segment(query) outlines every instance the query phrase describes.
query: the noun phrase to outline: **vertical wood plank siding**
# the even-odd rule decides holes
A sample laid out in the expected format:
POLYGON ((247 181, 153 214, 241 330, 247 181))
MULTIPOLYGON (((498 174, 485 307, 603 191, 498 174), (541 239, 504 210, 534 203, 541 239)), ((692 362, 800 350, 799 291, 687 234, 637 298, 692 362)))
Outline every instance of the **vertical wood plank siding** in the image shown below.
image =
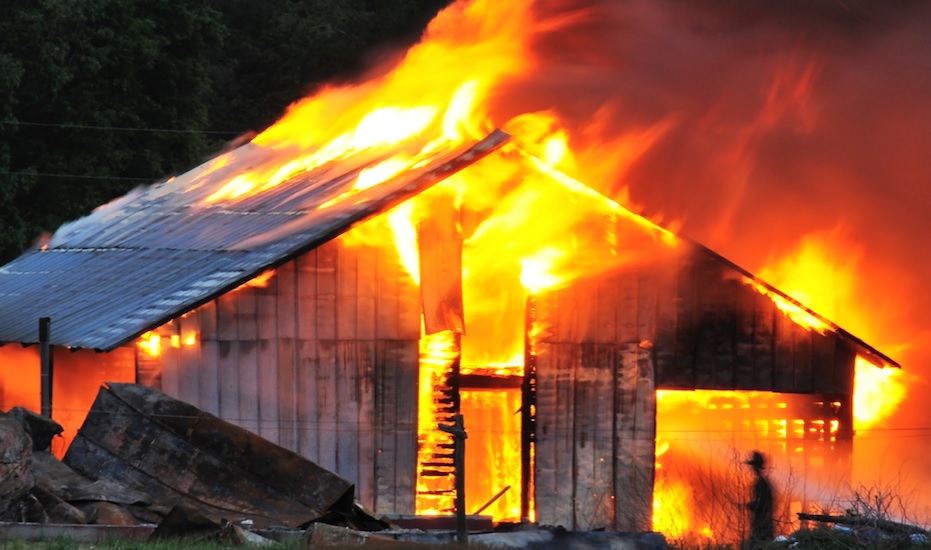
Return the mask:
MULTIPOLYGON (((651 267, 651 275, 660 281, 669 279, 666 273, 671 267, 677 274, 672 285, 662 284, 653 294, 658 300, 654 311, 657 316, 652 351, 656 369, 656 388, 661 389, 701 389, 769 391, 797 393, 842 394, 849 390, 847 380, 852 376, 853 362, 848 360, 835 361, 838 348, 851 349, 835 333, 828 331, 824 334, 801 327, 789 318, 768 298, 742 282, 742 275, 725 262, 701 248, 690 248, 672 265, 651 267)), ((623 279, 614 274, 616 284, 624 284, 623 279)))
MULTIPOLYGON (((535 469, 535 503, 538 522, 576 528, 647 529, 651 518, 656 418, 656 389, 754 390, 851 396, 853 382, 854 348, 833 333, 821 334, 801 328, 751 287, 733 267, 704 249, 682 244, 678 250, 537 297, 537 318, 543 331, 538 344, 535 469)), ((417 396, 421 295, 394 252, 347 244, 342 237, 279 267, 266 288, 242 287, 161 328, 163 351, 158 370, 146 364, 147 380, 169 393, 298 452, 354 482, 359 500, 379 513, 413 513, 417 447, 417 396), (184 339, 188 331, 198 331, 201 337, 191 345, 184 339), (180 347, 170 345, 173 334, 182 340, 180 347)))
POLYGON ((379 513, 413 513, 416 458, 416 416, 420 293, 400 266, 395 253, 364 246, 348 246, 337 239, 280 266, 264 286, 244 286, 163 327, 162 390, 250 430, 275 443, 300 453, 355 483, 357 498, 379 513), (200 333, 193 345, 184 339, 189 332, 200 333), (181 346, 170 346, 171 334, 179 335, 181 346))
POLYGON ((538 522, 580 529, 599 528, 631 530, 650 529, 654 472, 657 389, 746 390, 851 395, 854 354, 836 334, 804 330, 785 316, 770 299, 742 282, 742 275, 730 265, 699 247, 683 246, 678 253, 616 270, 606 275, 577 281, 568 287, 537 297, 537 318, 545 330, 538 348, 537 375, 536 505, 538 522))

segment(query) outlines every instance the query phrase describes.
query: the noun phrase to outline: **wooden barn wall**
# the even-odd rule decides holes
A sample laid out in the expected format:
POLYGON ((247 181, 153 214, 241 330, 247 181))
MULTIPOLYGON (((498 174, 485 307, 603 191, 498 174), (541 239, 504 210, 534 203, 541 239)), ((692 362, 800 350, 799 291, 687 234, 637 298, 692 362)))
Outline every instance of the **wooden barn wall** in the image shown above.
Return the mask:
POLYGON ((280 266, 266 286, 242 287, 161 328, 164 343, 174 334, 181 343, 162 347, 160 389, 249 430, 300 454, 356 483, 356 498, 379 513, 413 513, 416 460, 419 315, 419 291, 400 266, 395 252, 382 252, 370 247, 349 247, 337 239, 280 266), (191 332, 199 334, 192 346, 187 339, 191 332))
POLYGON ((650 530, 654 467, 655 415, 654 359, 650 342, 656 321, 658 291, 663 275, 654 269, 630 269, 613 276, 578 282, 573 287, 537 297, 537 317, 544 331, 538 346, 537 379, 535 497, 538 522, 546 524, 559 524, 576 529, 650 530))
POLYGON ((663 288, 658 302, 655 341, 656 385, 658 389, 754 390, 792 393, 852 395, 855 352, 849 344, 829 330, 824 334, 803 328, 792 320, 767 297, 743 282, 743 276, 724 261, 699 247, 680 257, 674 283, 663 288))
POLYGON ((538 346, 537 379, 535 494, 538 521, 545 524, 560 524, 578 529, 605 527, 625 530, 650 528, 654 471, 655 389, 747 390, 829 394, 849 397, 853 391, 854 349, 830 331, 824 335, 801 328, 776 307, 772 300, 744 283, 738 270, 701 248, 683 246, 680 251, 657 261, 618 269, 609 274, 575 282, 571 287, 536 297, 537 318, 544 331, 538 346))

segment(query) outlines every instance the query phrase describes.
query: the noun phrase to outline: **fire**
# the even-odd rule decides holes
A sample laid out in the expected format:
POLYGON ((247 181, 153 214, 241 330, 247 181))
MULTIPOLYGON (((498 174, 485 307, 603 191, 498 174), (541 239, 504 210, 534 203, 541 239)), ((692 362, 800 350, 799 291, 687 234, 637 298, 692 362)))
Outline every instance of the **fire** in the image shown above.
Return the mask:
POLYGON ((155 332, 150 331, 143 334, 137 341, 137 347, 145 353, 152 357, 159 357, 161 350, 161 336, 155 332))
POLYGON ((263 272, 235 288, 233 292, 252 287, 253 288, 266 288, 276 273, 276 269, 270 269, 263 272))
POLYGON ((466 138, 480 138, 492 128, 485 110, 487 95, 503 81, 534 65, 527 50, 528 36, 534 26, 528 21, 529 1, 503 4, 488 1, 455 4, 443 12, 431 23, 423 42, 409 51, 401 62, 389 72, 357 84, 325 87, 316 94, 293 105, 281 120, 251 140, 252 154, 245 160, 234 159, 235 151, 208 166, 193 185, 198 187, 208 175, 215 190, 206 197, 207 205, 237 200, 268 190, 293 177, 329 163, 362 153, 371 154, 374 162, 358 173, 353 192, 377 185, 399 172, 415 167, 444 144, 463 142, 466 138), (384 159, 378 151, 385 146, 396 149, 403 144, 403 152, 384 159))
MULTIPOLYGON (((467 433, 473 428, 478 449, 489 449, 487 434, 502 444, 494 466, 472 462, 467 493, 471 512, 500 489, 511 487, 489 512, 497 519, 518 519, 514 498, 519 497, 520 428, 514 428, 514 391, 462 393, 463 404, 447 402, 443 390, 452 371, 518 376, 524 373, 526 304, 532 295, 640 259, 637 246, 625 246, 632 235, 618 234, 618 219, 633 221, 640 234, 675 248, 677 236, 589 187, 623 188, 619 179, 675 125, 672 118, 631 126, 623 135, 602 139, 570 134, 556 112, 514 112, 493 100, 508 85, 531 72, 538 62, 531 47, 536 34, 566 21, 535 22, 530 0, 499 2, 479 0, 452 4, 431 23, 422 42, 410 50, 396 66, 365 81, 343 86, 328 86, 292 106, 280 121, 255 137, 245 149, 216 159, 193 178, 192 189, 209 185, 203 207, 217 207, 267 191, 296 176, 350 157, 359 158, 351 190, 319 207, 324 209, 426 162, 438 150, 479 138, 496 126, 512 131, 515 141, 427 192, 451 194, 459 211, 463 247, 462 296, 468 330, 462 335, 446 332, 422 336, 419 387, 417 513, 449 513, 452 507, 451 478, 447 462, 450 439, 435 427, 451 407, 463 406, 467 433), (495 417, 476 421, 492 407, 495 417)), ((809 306, 865 337, 869 321, 838 310, 841 304, 857 304, 853 289, 857 263, 817 264, 850 247, 803 249, 795 262, 775 262, 758 274, 793 297, 790 301, 754 280, 745 280, 804 327, 821 332, 832 327, 810 311, 809 306), (828 306, 814 301, 826 297, 836 300, 828 306)), ((393 249, 414 282, 420 282, 417 234, 422 195, 350 231, 342 238, 347 245, 362 243, 393 249)), ((656 483, 655 528, 676 536, 688 530, 712 535, 712 526, 678 514, 693 507, 695 500, 683 484, 670 479, 656 483)), ((867 377, 881 373, 885 384, 894 382, 893 370, 857 364, 857 422, 873 422, 905 395, 889 390, 877 396, 866 395, 867 377)), ((798 425, 797 419, 776 416, 774 420, 755 420, 737 430, 786 441, 815 431, 830 444, 838 428, 835 424, 798 425)), ((768 95, 764 128, 810 93, 811 69, 790 89, 788 104, 781 101, 787 87, 780 83, 768 95)), ((708 392, 689 395, 688 406, 710 410, 749 409, 755 396, 708 392)), ((158 355, 159 335, 144 335, 138 345, 152 355, 158 355)), ((584 130, 596 136, 601 113, 593 113, 593 126, 584 130)), ((680 397, 660 392, 659 403, 672 404, 680 397)), ((787 405, 778 400, 766 406, 781 412, 787 405)))
POLYGON ((830 327, 823 319, 818 317, 810 310, 798 302, 787 298, 775 292, 766 286, 748 277, 744 277, 744 283, 749 285, 765 296, 769 297, 780 310, 787 315, 797 324, 807 330, 813 330, 823 335, 830 327))
POLYGON ((695 505, 691 492, 684 483, 667 481, 663 478, 659 478, 655 484, 654 490, 655 494, 653 505, 653 529, 674 540, 680 539, 687 533, 691 531, 691 519, 687 511, 693 509, 695 505))
POLYGON ((448 406, 441 402, 444 397, 438 390, 447 384, 446 379, 458 358, 456 335, 448 330, 430 335, 422 334, 420 346, 419 396, 418 403, 418 459, 416 513, 427 515, 435 515, 453 512, 453 499, 451 473, 451 437, 437 428, 441 409, 448 406))
MULTIPOLYGON (((636 258, 636 251, 619 245, 618 218, 633 220, 648 236, 674 244, 673 234, 635 215, 573 177, 581 174, 567 133, 553 113, 524 113, 496 124, 487 111, 490 95, 510 78, 533 69, 529 45, 540 24, 532 19, 529 1, 502 3, 483 1, 454 4, 432 22, 423 42, 409 51, 399 65, 382 75, 354 85, 325 87, 319 93, 292 106, 283 119, 251 140, 248 168, 237 158, 219 161, 202 175, 220 179, 206 199, 207 206, 245 199, 300 174, 353 155, 372 159, 358 170, 351 190, 321 206, 325 208, 423 163, 437 148, 484 136, 494 126, 520 129, 521 142, 481 161, 425 193, 348 232, 343 243, 393 247, 411 278, 420 283, 417 228, 425 196, 447 192, 468 219, 459 220, 463 241, 462 291, 467 330, 462 336, 445 333, 422 336, 419 412, 419 451, 416 508, 418 513, 448 513, 452 507, 449 472, 441 466, 450 440, 435 428, 447 405, 438 392, 457 359, 463 372, 516 377, 524 373, 525 313, 528 296, 584 276, 591 276, 636 258)), ((519 519, 521 437, 515 403, 520 391, 510 389, 493 392, 462 391, 467 432, 474 430, 476 441, 466 449, 481 449, 496 441, 493 464, 466 459, 472 469, 487 469, 466 476, 470 513, 505 487, 510 487, 486 512, 498 519, 519 519), (483 405, 495 402, 495 419, 488 418, 483 405)), ((630 163, 663 133, 655 127, 645 130, 643 142, 627 135, 623 161, 630 163)))
MULTIPOLYGON (((896 335, 887 334, 888 328, 896 325, 876 316, 872 301, 868 308, 862 298, 870 293, 857 277, 863 270, 861 264, 862 251, 840 228, 831 231, 810 234, 803 238, 795 249, 779 258, 771 259, 766 267, 758 271, 760 277, 793 297, 794 303, 760 290, 774 299, 777 305, 787 304, 783 310, 801 325, 823 332, 827 327, 823 319, 811 315, 811 309, 816 310, 852 332, 873 342, 879 342, 881 348, 905 349, 900 345, 888 345, 896 335)), ((895 368, 881 368, 861 357, 857 357, 855 372, 854 418, 858 429, 872 426, 891 415, 906 396, 906 388, 901 371, 895 368)))
MULTIPOLYGON (((694 390, 692 391, 657 391, 656 481, 654 487, 654 529, 689 546, 704 546, 740 540, 745 531, 748 517, 744 506, 749 494, 749 472, 743 461, 752 449, 761 450, 767 458, 769 472, 793 472, 816 476, 827 484, 834 482, 847 458, 850 441, 840 437, 845 411, 841 402, 825 402, 814 396, 756 392, 694 390)), ((789 530, 798 521, 793 512, 824 504, 783 479, 776 515, 782 528, 789 530)))
POLYGON ((873 364, 861 357, 857 357, 854 393, 854 412, 855 428, 864 429, 874 425, 892 415, 901 401, 905 398, 907 388, 904 382, 902 373, 899 369, 889 368, 878 368, 873 364))

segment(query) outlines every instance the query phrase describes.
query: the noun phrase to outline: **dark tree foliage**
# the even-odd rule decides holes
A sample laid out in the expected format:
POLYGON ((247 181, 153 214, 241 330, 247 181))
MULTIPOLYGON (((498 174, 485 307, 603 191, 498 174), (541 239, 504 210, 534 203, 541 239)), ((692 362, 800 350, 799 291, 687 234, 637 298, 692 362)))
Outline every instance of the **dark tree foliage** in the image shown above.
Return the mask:
POLYGON ((336 0, 213 0, 214 6, 222 14, 230 39, 213 64, 212 76, 216 99, 211 108, 212 130, 260 130, 275 121, 290 103, 312 92, 314 86, 324 82, 352 78, 374 58, 378 51, 390 51, 407 46, 417 39, 429 20, 451 0, 336 0))
POLYGON ((49 231, 144 182, 150 182, 196 162, 207 150, 203 133, 150 131, 154 129, 203 129, 208 123, 207 47, 219 43, 223 30, 216 12, 198 0, 6 0, 1 19, 2 56, 12 69, 0 107, 3 130, 3 165, 0 171, 4 217, 0 231, 0 253, 7 260, 43 231, 49 231))
POLYGON ((0 20, 0 264, 12 259, 41 235, 132 189, 192 168, 236 135, 268 126, 292 103, 323 81, 353 77, 367 64, 376 48, 405 46, 412 43, 446 0, 145 0, 4 0, 0 20))

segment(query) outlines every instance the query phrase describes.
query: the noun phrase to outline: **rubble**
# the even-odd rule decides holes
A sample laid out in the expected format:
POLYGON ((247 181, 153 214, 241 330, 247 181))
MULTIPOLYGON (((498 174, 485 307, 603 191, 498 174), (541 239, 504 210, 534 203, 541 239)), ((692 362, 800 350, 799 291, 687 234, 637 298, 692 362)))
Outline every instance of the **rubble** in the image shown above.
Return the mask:
POLYGON ((48 452, 52 439, 63 431, 57 423, 21 408, 0 416, 0 520, 8 530, 11 524, 141 526, 164 537, 172 524, 179 533, 187 518, 198 517, 209 523, 210 534, 255 543, 261 538, 245 528, 287 528, 299 533, 314 521, 324 521, 369 530, 383 529, 388 525, 372 517, 353 502, 354 484, 302 457, 208 413, 142 385, 111 383, 102 387, 84 423, 61 461, 48 452))
POLYGON ((11 513, 17 513, 18 505, 34 486, 35 481, 30 466, 33 442, 20 422, 14 418, 5 416, 0 419, 0 519, 11 513))
POLYGON ((847 526, 854 530, 867 530, 877 532, 889 536, 906 536, 919 535, 927 537, 930 533, 925 529, 919 526, 893 521, 885 518, 881 518, 850 514, 842 515, 799 513, 796 514, 801 521, 812 521, 822 523, 847 526))
MULTIPOLYGON (((65 536, 81 542, 97 542, 111 538, 204 541, 230 545, 266 546, 286 541, 310 548, 334 546, 423 547, 455 541, 454 531, 406 529, 376 517, 353 500, 354 484, 302 457, 188 404, 142 385, 110 383, 101 388, 85 422, 61 461, 48 452, 52 439, 62 431, 56 423, 23 409, 0 415, 0 539, 40 540, 65 536)), ((477 533, 473 540, 487 546, 538 550, 599 547, 625 549, 666 549, 661 534, 569 533, 562 529, 532 529, 508 533, 477 533)))

